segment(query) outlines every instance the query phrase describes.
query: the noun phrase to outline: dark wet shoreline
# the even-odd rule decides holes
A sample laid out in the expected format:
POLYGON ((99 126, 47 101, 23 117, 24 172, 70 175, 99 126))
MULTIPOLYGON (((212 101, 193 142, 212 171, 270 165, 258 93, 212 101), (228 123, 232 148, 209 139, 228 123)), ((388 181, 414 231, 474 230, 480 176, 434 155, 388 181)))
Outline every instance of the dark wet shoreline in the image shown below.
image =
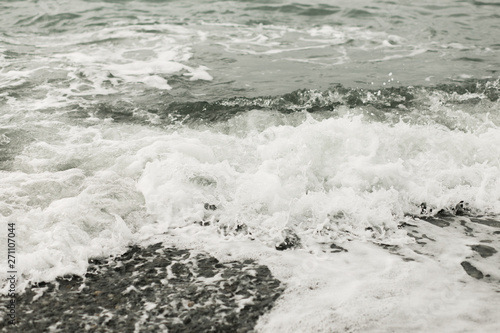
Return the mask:
MULTIPOLYGON (((260 316, 271 309, 276 299, 282 294, 284 287, 271 273, 267 267, 250 260, 221 263, 215 258, 204 253, 171 247, 165 248, 160 243, 143 248, 134 245, 124 254, 113 259, 91 260, 85 277, 69 276, 58 278, 55 282, 39 283, 26 289, 24 293, 17 296, 17 310, 18 324, 5 326, 6 322, 0 322, 1 332, 164 332, 251 332, 260 316)), ((8 297, 0 296, 2 304, 6 303, 8 297)))
MULTIPOLYGON (((18 326, 5 326, 7 321, 0 322, 0 332, 167 332, 249 332, 253 332, 259 317, 271 310, 277 300, 284 292, 285 286, 273 276, 267 267, 249 259, 221 263, 215 258, 203 252, 166 246, 160 243, 145 247, 133 246, 121 256, 90 260, 86 275, 61 277, 52 282, 42 282, 27 288, 24 293, 17 297, 18 326)), ((484 270, 487 260, 498 258, 497 247, 493 241, 499 227, 490 223, 497 220, 490 217, 435 216, 416 220, 401 225, 416 242, 405 247, 395 245, 377 244, 388 252, 398 256, 405 262, 420 261, 419 256, 432 257, 436 256, 434 244, 450 240, 439 235, 439 230, 447 230, 451 234, 461 233, 470 240, 468 246, 473 253, 463 257, 459 265, 470 279, 489 284, 494 292, 499 292, 500 281, 494 271, 484 270)), ((331 242, 324 251, 332 253, 343 253, 349 250, 331 242)), ((283 248, 277 246, 276 250, 291 251, 301 244, 294 242, 285 245, 297 245, 283 248)), ((6 296, 0 296, 0 300, 4 305, 8 300, 6 296)))

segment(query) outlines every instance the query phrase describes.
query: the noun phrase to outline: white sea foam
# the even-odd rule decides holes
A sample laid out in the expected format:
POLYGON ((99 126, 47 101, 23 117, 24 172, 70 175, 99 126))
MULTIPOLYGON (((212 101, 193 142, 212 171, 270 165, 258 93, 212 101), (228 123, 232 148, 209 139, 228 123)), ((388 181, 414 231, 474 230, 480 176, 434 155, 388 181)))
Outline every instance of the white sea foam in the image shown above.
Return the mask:
POLYGON ((49 279, 65 273, 83 273, 89 257, 116 253, 132 242, 176 228, 182 228, 202 220, 211 221, 222 237, 252 239, 271 248, 283 239, 283 230, 293 230, 305 243, 354 240, 401 244, 412 242, 405 232, 397 228, 399 223, 408 219, 404 214, 419 214, 421 202, 437 209, 453 206, 463 199, 476 214, 500 214, 500 170, 499 149, 500 131, 494 125, 467 132, 431 125, 392 124, 366 121, 360 116, 347 115, 335 118, 316 119, 304 114, 285 116, 271 112, 253 111, 212 127, 167 132, 128 125, 96 124, 92 127, 46 123, 52 130, 48 132, 38 131, 38 140, 29 144, 13 163, 17 172, 2 173, 1 202, 2 221, 17 221, 21 281, 49 279), (216 211, 205 210, 204 203, 216 205, 216 211))
POLYGON ((195 41, 201 42, 207 37, 197 30, 168 24, 160 24, 129 26, 122 27, 118 22, 115 26, 95 31, 86 29, 71 35, 71 38, 58 34, 47 36, 18 35, 14 44, 22 50, 27 47, 34 51, 28 55, 29 59, 19 58, 7 61, 2 57, 0 85, 4 88, 13 88, 26 83, 36 85, 34 98, 38 107, 60 107, 72 101, 99 95, 108 95, 126 91, 135 94, 137 85, 144 88, 155 88, 161 90, 170 90, 169 76, 176 74, 187 76, 191 81, 200 80, 210 81, 214 78, 209 73, 210 69, 202 64, 189 61, 193 55, 191 47, 195 41), (148 29, 154 29, 157 33, 147 33, 148 29), (45 98, 44 104, 39 102, 45 98))
MULTIPOLYGON (((268 25, 259 27, 258 29, 241 26, 236 26, 238 33, 224 38, 219 44, 223 46, 227 52, 240 54, 273 56, 277 54, 294 52, 304 58, 290 58, 286 60, 309 62, 318 56, 315 50, 328 49, 329 55, 341 53, 340 57, 335 57, 337 60, 336 65, 352 61, 351 57, 346 55, 345 49, 339 46, 352 42, 355 49, 372 52, 381 49, 389 49, 393 52, 407 53, 410 46, 404 43, 404 38, 394 35, 390 35, 385 32, 381 32, 355 27, 334 27, 326 25, 318 28, 313 28, 304 30, 281 26, 268 25)), ((219 32, 214 30, 213 35, 218 36, 219 32)), ((323 57, 322 52, 318 55, 323 57)))
MULTIPOLYGON (((421 233, 433 237, 434 241, 427 244, 427 251, 423 253, 406 248, 403 254, 409 260, 403 261, 401 257, 394 255, 371 243, 357 240, 340 243, 348 252, 330 253, 317 243, 309 243, 305 249, 279 252, 261 243, 242 238, 221 238, 214 228, 191 226, 171 229, 168 233, 148 239, 148 243, 163 241, 167 244, 174 244, 208 251, 222 261, 256 259, 270 268, 274 276, 286 283, 287 289, 272 310, 261 318, 256 328, 257 332, 288 332, 292 331, 317 332, 345 331, 360 332, 400 331, 418 332, 437 329, 443 332, 455 332, 465 330, 472 332, 496 332, 500 327, 494 315, 500 301, 496 295, 494 285, 468 277, 460 265, 465 256, 473 256, 470 249, 471 239, 465 236, 459 224, 444 229, 424 222, 416 222, 421 233)), ((499 244, 495 237, 488 234, 488 227, 478 227, 478 237, 489 238, 495 246, 499 244)), ((494 276, 499 277, 493 263, 483 269, 494 276)))
POLYGON ((391 126, 380 123, 364 123, 360 117, 344 117, 339 119, 328 119, 318 122, 309 117, 302 125, 269 127, 261 132, 250 132, 242 138, 207 132, 200 139, 196 133, 177 134, 164 143, 167 153, 147 165, 137 186, 145 197, 147 210, 165 224, 196 221, 204 218, 203 203, 208 202, 219 206, 217 217, 219 224, 234 228, 239 224, 245 224, 256 234, 271 242, 285 227, 293 227, 304 233, 328 234, 333 237, 348 233, 364 238, 366 227, 376 227, 381 233, 368 237, 400 238, 396 227, 406 213, 417 213, 421 202, 440 208, 452 206, 462 200, 469 202, 473 208, 484 213, 499 213, 500 184, 496 180, 499 170, 498 161, 491 161, 491 152, 499 153, 495 143, 500 138, 498 130, 489 130, 480 134, 448 131, 438 127, 410 126, 402 123, 391 126))

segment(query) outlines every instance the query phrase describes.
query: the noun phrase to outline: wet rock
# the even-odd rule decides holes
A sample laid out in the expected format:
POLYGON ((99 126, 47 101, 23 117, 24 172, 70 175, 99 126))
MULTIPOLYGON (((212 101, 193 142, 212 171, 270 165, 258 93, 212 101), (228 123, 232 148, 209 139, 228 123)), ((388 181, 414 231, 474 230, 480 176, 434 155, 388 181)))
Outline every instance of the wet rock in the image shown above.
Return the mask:
POLYGON ((211 222, 206 220, 202 220, 204 221, 196 221, 193 223, 203 226, 207 226, 211 225, 211 222))
MULTIPOLYGON (((408 262, 415 261, 415 259, 411 258, 408 257, 401 253, 400 254, 401 247, 397 245, 393 245, 380 243, 377 245, 388 251, 391 254, 399 256, 403 261, 408 262)), ((426 243, 417 241, 417 243, 421 245, 425 245, 426 243)), ((412 235, 409 235, 417 239, 422 239, 422 237, 416 237, 412 235)), ((416 250, 415 250, 416 253, 422 253, 416 250)))
POLYGON ((346 249, 339 246, 333 243, 330 246, 332 254, 333 253, 344 252, 349 252, 346 249))
MULTIPOLYGON (((417 226, 409 223, 403 222, 399 225, 398 226, 399 229, 407 227, 415 227, 417 226)), ((369 228, 372 230, 370 231, 373 231, 373 228, 369 228)), ((368 228, 364 229, 367 230, 368 228)))
POLYGON ((399 249, 399 246, 398 245, 394 245, 379 243, 381 244, 377 244, 380 246, 385 249, 389 250, 391 253, 391 251, 395 251, 399 249))
POLYGON ((282 234, 284 238, 282 242, 278 243, 275 247, 277 250, 281 251, 285 250, 299 247, 301 245, 300 238, 293 231, 289 229, 285 229, 282 234))
POLYGON ((471 222, 488 226, 496 228, 500 228, 500 221, 491 218, 485 217, 473 217, 475 218, 470 218, 471 222))
POLYGON ((497 253, 497 250, 494 248, 490 246, 484 245, 470 245, 471 249, 479 254, 481 257, 486 258, 491 256, 496 253, 497 253))
POLYGON ((437 240, 434 239, 429 237, 425 234, 423 234, 422 237, 423 238, 427 239, 434 242, 437 240))
POLYGON ((425 202, 420 205, 421 210, 420 214, 423 215, 425 215, 429 213, 432 213, 432 209, 431 208, 428 212, 427 205, 425 202))
POLYGON ((460 216, 462 216, 470 214, 470 209, 468 208, 468 204, 463 201, 461 201, 452 209, 455 215, 460 216))
POLYGON ((250 233, 248 229, 248 226, 245 224, 238 224, 235 229, 235 232, 238 233, 248 234, 250 233))
POLYGON ((465 221, 461 221, 460 224, 464 227, 465 233, 467 236, 474 237, 474 229, 470 228, 465 221))
POLYGON ((205 203, 204 206, 205 210, 215 210, 217 209, 216 205, 205 203))
POLYGON ((477 279, 481 279, 484 277, 483 273, 470 263, 466 261, 462 261, 464 262, 461 262, 461 265, 467 274, 472 277, 477 279))
POLYGON ((435 216, 437 217, 421 217, 421 220, 430 223, 434 225, 442 228, 450 226, 452 219, 450 219, 450 215, 442 216, 444 213, 442 215, 438 215, 439 213, 435 216))

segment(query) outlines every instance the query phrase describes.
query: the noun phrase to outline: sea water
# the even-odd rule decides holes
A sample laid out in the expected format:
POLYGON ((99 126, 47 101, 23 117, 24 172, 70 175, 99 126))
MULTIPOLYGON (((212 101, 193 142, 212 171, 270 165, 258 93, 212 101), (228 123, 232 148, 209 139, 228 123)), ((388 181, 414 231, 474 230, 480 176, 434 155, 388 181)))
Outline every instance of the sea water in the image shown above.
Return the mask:
MULTIPOLYGON (((259 319, 258 332, 385 332, 390 331, 499 332, 500 254, 484 255, 474 250, 479 244, 500 251, 500 172, 499 53, 500 4, 494 1, 389 2, 385 1, 286 2, 282 1, 97 1, 43 0, 0 2, 0 190, 1 248, 7 249, 7 224, 15 222, 19 281, 19 293, 31 283, 49 281, 66 274, 85 274, 89 258, 121 254, 132 244, 146 245, 159 240, 172 245, 206 251, 220 260, 251 258, 267 266, 288 287, 271 312, 259 319), (463 268, 473 265, 482 277, 463 268)), ((7 269, 1 270, 0 280, 6 280, 7 269)), ((0 260, 6 268, 6 254, 0 260)))

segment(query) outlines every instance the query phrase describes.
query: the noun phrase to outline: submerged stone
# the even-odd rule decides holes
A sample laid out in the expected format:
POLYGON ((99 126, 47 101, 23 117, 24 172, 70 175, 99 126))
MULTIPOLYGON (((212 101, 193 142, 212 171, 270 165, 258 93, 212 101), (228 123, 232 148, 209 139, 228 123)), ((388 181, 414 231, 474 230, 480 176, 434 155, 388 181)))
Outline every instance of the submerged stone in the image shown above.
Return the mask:
POLYGON ((288 229, 287 229, 283 231, 283 234, 284 238, 282 242, 278 243, 275 247, 277 250, 281 251, 293 248, 298 248, 301 244, 299 236, 295 234, 292 230, 288 229))
POLYGON ((333 243, 330 245, 331 251, 332 253, 343 252, 349 252, 346 249, 339 246, 333 243))
POLYGON ((496 253, 497 253, 497 250, 494 248, 490 246, 484 245, 470 245, 471 249, 479 254, 481 257, 486 258, 491 256, 496 253))
POLYGON ((483 273, 470 263, 466 261, 462 261, 461 265, 467 274, 472 277, 477 279, 481 279, 484 277, 483 273))

